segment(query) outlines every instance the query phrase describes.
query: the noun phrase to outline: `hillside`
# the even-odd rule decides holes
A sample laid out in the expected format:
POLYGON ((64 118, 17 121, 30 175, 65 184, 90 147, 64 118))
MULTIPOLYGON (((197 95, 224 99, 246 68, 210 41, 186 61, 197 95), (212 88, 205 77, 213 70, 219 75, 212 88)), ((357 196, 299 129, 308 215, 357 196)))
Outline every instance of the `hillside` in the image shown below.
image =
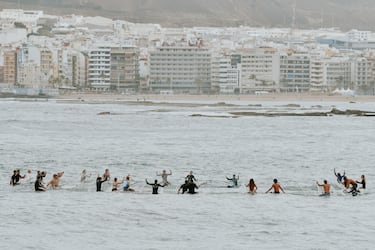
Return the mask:
POLYGON ((293 5, 296 1, 295 22, 295 27, 300 28, 340 27, 345 30, 353 28, 375 30, 375 15, 371 14, 375 11, 375 0, 361 0, 355 1, 343 0, 219 0, 134 0, 36 0, 0 0, 0 8, 41 9, 54 14, 70 14, 97 15, 137 22, 146 22, 159 23, 165 26, 179 27, 184 26, 231 26, 244 25, 274 27, 292 27, 293 5))

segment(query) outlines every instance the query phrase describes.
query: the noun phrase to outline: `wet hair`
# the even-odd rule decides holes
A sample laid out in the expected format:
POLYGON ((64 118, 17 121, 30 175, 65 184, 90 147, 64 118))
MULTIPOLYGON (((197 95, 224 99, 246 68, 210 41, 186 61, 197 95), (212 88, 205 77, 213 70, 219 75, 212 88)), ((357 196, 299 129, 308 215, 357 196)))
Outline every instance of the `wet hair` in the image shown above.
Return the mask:
POLYGON ((328 183, 327 180, 324 180, 324 184, 327 184, 328 183))
POLYGON ((158 181, 156 178, 154 182, 157 183, 158 181))
POLYGON ((115 183, 117 180, 116 176, 114 179, 115 183))
POLYGON ((250 179, 249 183, 250 181, 250 183, 254 183, 254 179, 250 179))
POLYGON ((275 183, 279 182, 278 181, 276 178, 272 181, 275 183))

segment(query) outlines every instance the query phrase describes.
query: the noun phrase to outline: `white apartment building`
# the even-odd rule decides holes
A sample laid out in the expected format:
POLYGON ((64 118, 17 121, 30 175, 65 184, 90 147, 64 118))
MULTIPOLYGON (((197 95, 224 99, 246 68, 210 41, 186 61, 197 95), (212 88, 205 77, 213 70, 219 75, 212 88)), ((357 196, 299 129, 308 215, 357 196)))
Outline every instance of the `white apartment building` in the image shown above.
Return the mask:
POLYGON ((231 61, 231 57, 227 56, 219 56, 212 59, 211 82, 213 89, 217 88, 220 93, 225 94, 232 94, 239 90, 240 86, 240 71, 236 65, 232 65, 231 61))
POLYGON ((310 87, 310 57, 308 53, 300 52, 289 51, 280 55, 280 91, 285 92, 304 92, 309 91, 310 87))
POLYGON ((355 85, 350 87, 354 88, 359 88, 361 87, 368 86, 373 83, 374 78, 373 77, 373 61, 365 57, 356 57, 351 61, 353 62, 352 67, 352 81, 355 85))
POLYGON ((240 89, 241 93, 255 93, 259 91, 275 92, 279 90, 280 74, 280 57, 279 53, 277 49, 271 48, 265 47, 267 48, 259 48, 237 51, 241 56, 241 76, 240 89))
POLYGON ((155 92, 159 92, 163 90, 171 90, 175 92, 186 93, 203 93, 211 91, 211 54, 208 49, 194 46, 184 47, 169 47, 158 47, 150 53, 150 89, 155 92))
POLYGON ((350 41, 366 41, 368 40, 371 33, 370 31, 364 31, 353 29, 347 33, 347 37, 349 40, 350 41))
POLYGON ((104 46, 100 46, 89 51, 88 56, 88 84, 93 90, 97 90, 104 91, 109 90, 111 85, 111 48, 104 46))

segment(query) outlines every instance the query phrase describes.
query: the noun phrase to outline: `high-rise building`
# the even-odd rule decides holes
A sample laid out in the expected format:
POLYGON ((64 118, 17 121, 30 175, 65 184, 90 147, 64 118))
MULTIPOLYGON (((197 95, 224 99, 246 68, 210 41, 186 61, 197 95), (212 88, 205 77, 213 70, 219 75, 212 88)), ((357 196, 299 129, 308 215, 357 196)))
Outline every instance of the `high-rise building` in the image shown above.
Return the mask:
POLYGON ((3 77, 3 82, 6 83, 15 84, 17 80, 17 52, 15 51, 5 51, 4 54, 4 58, 3 77))
POLYGON ((89 51, 88 56, 88 84, 92 90, 109 91, 111 84, 111 47, 105 46, 100 46, 89 51))
POLYGON ((139 49, 132 47, 115 47, 111 49, 111 62, 110 60, 111 68, 111 72, 110 76, 111 86, 112 89, 121 90, 128 90, 137 91, 139 88, 139 49))
POLYGON ((150 82, 149 82, 151 91, 158 92, 164 90, 168 90, 181 93, 206 93, 211 91, 211 54, 208 49, 200 47, 191 46, 187 47, 179 47, 159 47, 154 51, 150 53, 150 82))
POLYGON ((280 55, 280 91, 285 92, 304 92, 309 91, 310 87, 310 57, 307 53, 288 51, 288 52, 280 55))

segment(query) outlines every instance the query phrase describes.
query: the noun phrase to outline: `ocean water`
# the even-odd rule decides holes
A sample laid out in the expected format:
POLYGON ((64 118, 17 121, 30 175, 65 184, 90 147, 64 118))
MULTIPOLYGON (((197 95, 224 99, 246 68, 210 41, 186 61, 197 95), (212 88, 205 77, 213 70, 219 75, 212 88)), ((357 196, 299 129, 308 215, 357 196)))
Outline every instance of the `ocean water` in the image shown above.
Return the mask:
POLYGON ((2 100, 0 104, 0 215, 1 249, 234 249, 337 249, 342 248, 373 249, 375 242, 374 194, 373 189, 375 149, 375 118, 346 116, 316 117, 270 117, 254 116, 234 118, 214 117, 193 117, 192 114, 227 116, 229 112, 250 109, 292 111, 284 104, 297 103, 302 107, 295 108, 299 112, 318 109, 327 110, 333 107, 375 111, 375 103, 265 102, 237 102, 235 106, 211 106, 205 101, 202 105, 156 104, 92 104, 62 103, 52 100, 45 102, 29 102, 2 100), (47 170, 46 183, 54 173, 64 171, 60 189, 39 193, 33 192, 33 185, 22 179, 20 186, 9 187, 9 178, 17 167, 23 174, 31 168, 33 181, 37 170, 47 170), (107 167, 113 177, 121 178, 130 174, 135 193, 111 192, 111 184, 103 184, 104 192, 95 193, 95 177, 102 174, 107 167), (367 176, 368 190, 355 197, 347 194, 336 184, 333 168, 358 181, 362 173, 367 176), (156 177, 156 172, 172 169, 171 186, 160 190, 160 195, 151 195, 151 187, 145 185, 146 177, 151 183, 156 177), (196 195, 176 195, 177 189, 191 169, 201 185, 196 195), (314 183, 326 179, 332 184, 332 196, 319 198, 321 191, 314 183), (279 195, 265 193, 275 177, 287 192, 279 195), (228 189, 225 176, 240 175, 240 188, 228 189), (248 195, 244 185, 253 177, 258 185, 258 195, 248 195), (91 176, 86 183, 80 184, 80 174, 84 168, 91 176), (97 115, 101 112, 111 112, 111 115, 97 115))

